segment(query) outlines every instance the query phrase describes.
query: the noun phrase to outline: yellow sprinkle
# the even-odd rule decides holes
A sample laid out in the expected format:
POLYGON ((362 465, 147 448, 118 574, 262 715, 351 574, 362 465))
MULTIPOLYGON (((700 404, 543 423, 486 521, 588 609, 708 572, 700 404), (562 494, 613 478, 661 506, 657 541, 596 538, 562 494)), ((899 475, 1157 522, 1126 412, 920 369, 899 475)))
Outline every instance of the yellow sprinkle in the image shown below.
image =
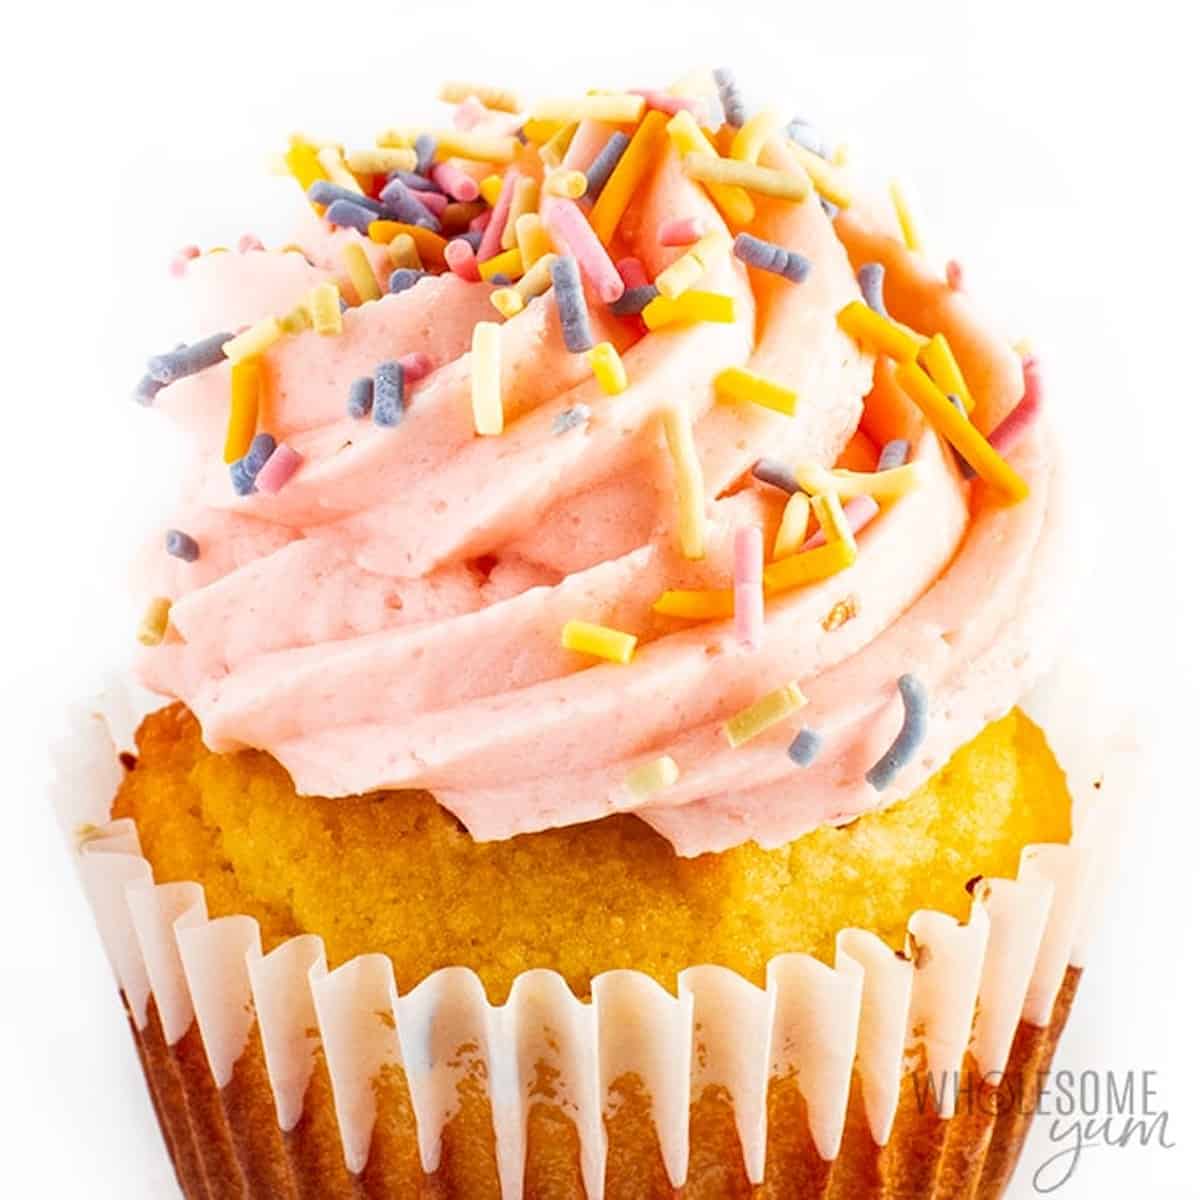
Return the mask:
POLYGON ((841 468, 830 470, 817 464, 802 464, 794 470, 797 482, 807 493, 833 493, 843 500, 859 496, 870 496, 881 502, 889 502, 908 494, 925 481, 926 468, 920 459, 897 467, 875 472, 859 472, 841 468))
POLYGON ((515 114, 519 112, 521 107, 519 98, 513 91, 493 86, 476 84, 460 81, 447 81, 441 85, 438 94, 438 99, 448 103, 459 103, 473 96, 485 107, 493 110, 515 114))
POLYGON ((395 236, 388 244, 389 258, 393 268, 400 268, 421 269, 422 263, 415 241, 411 235, 406 233, 402 233, 395 236))
POLYGON ((578 122, 568 122, 559 126, 553 136, 540 146, 538 154, 546 166, 551 168, 559 166, 562 162, 578 127, 578 122))
POLYGON ((640 120, 646 107, 646 100, 640 95, 615 93, 591 95, 576 98, 548 99, 538 102, 532 107, 530 115, 532 119, 542 121, 578 122, 586 119, 621 124, 631 124, 640 120))
MULTIPOLYGON (((705 136, 691 113, 685 110, 673 115, 665 126, 676 151, 684 158, 693 154, 716 160, 718 156, 715 149, 705 136)), ((748 225, 753 219, 755 214, 755 203, 743 188, 716 182, 705 182, 705 187, 714 202, 731 224, 738 226, 748 225)))
POLYGON ((445 239, 427 228, 388 220, 378 220, 370 223, 368 227, 368 236, 377 243, 390 244, 398 234, 406 233, 412 237, 422 261, 429 264, 438 264, 444 262, 444 252, 447 243, 445 239))
POLYGON ((472 341, 471 382, 471 397, 476 432, 481 435, 493 436, 502 433, 504 425, 504 415, 501 394, 501 350, 500 325, 482 321, 475 324, 472 341))
POLYGON ((517 244, 521 257, 523 269, 527 270, 547 254, 553 253, 553 245, 539 215, 535 213, 525 213, 516 220, 516 232, 517 244))
POLYGON ((625 779, 625 787, 635 799, 640 800, 655 794, 672 786, 678 781, 680 774, 678 766, 670 756, 665 755, 640 765, 629 772, 625 779))
POLYGON ((299 304, 279 320, 284 333, 290 335, 299 333, 312 328, 311 314, 306 304, 299 304))
POLYGON ((638 640, 636 636, 597 624, 571 619, 564 624, 561 635, 561 644, 565 649, 587 654, 625 665, 629 664, 632 660, 638 640))
POLYGON ((521 311, 531 299, 548 291, 551 285, 550 269, 554 256, 553 252, 547 252, 522 277, 514 287, 497 289, 490 297, 493 306, 507 318, 514 316, 521 311))
POLYGON ((554 137, 563 127, 563 122, 528 119, 522 127, 524 133, 528 141, 533 144, 539 146, 543 145, 554 137))
POLYGON ((822 580, 836 574, 850 566, 857 560, 857 550, 853 543, 838 541, 814 549, 793 554, 768 564, 764 569, 764 587, 768 593, 781 592, 822 580))
POLYGON ((792 154, 807 174, 819 195, 839 208, 850 207, 852 200, 852 195, 827 161, 807 148, 789 141, 792 154))
POLYGON ((491 174, 484 178, 479 185, 481 196, 489 206, 494 207, 503 188, 503 177, 497 174, 491 174))
POLYGON ((333 282, 326 282, 316 286, 310 294, 309 305, 313 328, 322 336, 339 335, 342 331, 342 316, 339 301, 338 287, 333 282))
POLYGON ((320 149, 317 154, 318 160, 332 183, 362 195, 362 188, 358 181, 348 168, 338 147, 334 146, 327 146, 320 149))
POLYGON ((294 139, 283 157, 286 167, 306 194, 313 183, 327 179, 326 173, 319 160, 317 147, 300 139, 294 139))
POLYGON ((230 408, 224 451, 224 461, 229 465, 245 455, 249 448, 257 428, 260 400, 261 377, 260 364, 258 358, 244 358, 232 364, 231 373, 230 408))
POLYGON ((664 130, 668 127, 667 114, 653 110, 646 113, 596 201, 590 215, 590 220, 600 242, 608 244, 640 183, 659 154, 663 143, 664 130))
POLYGON ((713 590, 667 590, 651 605, 654 612, 663 615, 693 620, 708 620, 732 617, 734 613, 734 597, 732 589, 717 589, 713 590))
POLYGON ((477 161, 507 163, 514 160, 521 146, 515 136, 493 135, 471 131, 454 129, 432 130, 416 127, 385 129, 377 138, 377 145, 386 148, 411 148, 417 137, 428 132, 436 141, 435 157, 439 162, 449 158, 463 158, 477 161))
POLYGON ((973 411, 975 403, 948 341, 943 334, 937 333, 921 348, 916 359, 943 392, 957 396, 963 403, 968 413, 973 411))
POLYGON ((911 251, 918 253, 923 249, 922 242, 916 229, 911 209, 906 197, 898 181, 893 180, 889 187, 891 197, 905 246, 911 251))
POLYGON ((388 148, 380 147, 349 152, 345 157, 345 161, 350 171, 367 175, 386 174, 392 171, 414 171, 418 162, 416 152, 410 148, 388 148))
POLYGON ((544 183, 549 194, 570 199, 580 199, 587 191, 587 177, 583 172, 576 170, 559 167, 549 172, 544 183))
POLYGON ((701 152, 690 152, 684 156, 684 169, 688 176, 706 183, 717 183, 729 186, 739 186, 749 191, 772 197, 794 201, 804 200, 812 190, 806 176, 726 158, 705 155, 701 152))
POLYGON ((1029 494, 1028 485, 994 449, 983 435, 949 400, 928 375, 914 362, 907 362, 896 368, 896 380, 922 412, 935 431, 951 443, 984 480, 996 487, 1014 502, 1022 500, 1029 494))
POLYGON ((699 322, 732 323, 735 319, 734 297, 724 294, 690 290, 674 300, 660 295, 648 304, 641 315, 648 328, 652 330, 675 324, 691 324, 699 322))
POLYGON ((147 646, 157 646, 163 641, 170 616, 171 601, 164 597, 157 597, 150 602, 144 614, 138 630, 137 637, 140 643, 147 646))
POLYGON ((767 694, 726 721, 723 728, 728 744, 734 748, 739 747, 791 715, 807 704, 807 699, 800 690, 796 681, 791 681, 782 687, 767 694))
POLYGON ((489 300, 499 313, 507 319, 514 317, 523 310, 525 303, 517 289, 513 287, 504 287, 498 289, 490 294, 489 300))
POLYGON ((536 180, 527 176, 520 176, 516 180, 513 188, 508 216, 501 237, 501 247, 506 250, 511 250, 517 246, 516 222, 519 217, 537 212, 540 188, 536 180))
POLYGON ((730 147, 730 158, 754 164, 758 162, 761 152, 766 141, 780 125, 778 114, 768 109, 758 113, 744 124, 737 132, 730 147))
POLYGON ((828 544, 842 542, 856 545, 854 536, 836 491, 818 493, 812 497, 811 505, 821 530, 828 544))
POLYGON ((347 241, 343 248, 343 259, 352 284, 361 304, 379 299, 382 294, 372 266, 360 242, 356 241, 347 241))
POLYGON ((914 360, 924 344, 917 336, 898 323, 877 313, 861 301, 852 301, 837 314, 837 321, 840 328, 872 352, 886 355, 901 362, 914 360))
POLYGON ((660 294, 670 299, 676 299, 698 283, 709 270, 713 268, 721 255, 729 253, 732 247, 732 240, 724 229, 711 231, 704 235, 673 263, 658 274, 654 282, 660 294))
POLYGON ((262 319, 225 343, 223 349, 225 356, 233 362, 262 354, 283 336, 284 330, 278 318, 272 316, 262 319))
POLYGON ((497 275, 507 276, 513 278, 521 274, 523 265, 520 253, 518 249, 513 248, 502 252, 477 265, 482 279, 489 282, 497 275))
POLYGON ((628 382, 624 364, 614 346, 609 341, 598 344, 586 353, 587 359, 603 391, 609 395, 619 394, 627 388, 628 382))
POLYGON ((743 367, 733 366, 720 371, 714 381, 717 393, 723 398, 748 401, 789 416, 795 415, 798 397, 795 391, 743 367))
POLYGON ((678 507, 678 533, 681 552, 687 558, 693 560, 703 559, 705 552, 705 489, 699 459, 695 445, 691 420, 679 406, 664 410, 663 419, 668 448, 674 462, 676 491, 678 507))
POLYGON ((777 561, 788 557, 797 553, 807 538, 811 504, 807 494, 802 491, 798 491, 790 496, 784 509, 773 547, 772 560, 777 561))

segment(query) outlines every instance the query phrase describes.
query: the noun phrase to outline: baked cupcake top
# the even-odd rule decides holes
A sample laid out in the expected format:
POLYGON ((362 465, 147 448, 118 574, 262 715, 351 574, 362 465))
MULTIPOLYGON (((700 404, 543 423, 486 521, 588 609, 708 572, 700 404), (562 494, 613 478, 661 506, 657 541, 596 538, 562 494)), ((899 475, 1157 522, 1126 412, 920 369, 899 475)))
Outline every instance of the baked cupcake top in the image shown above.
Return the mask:
POLYGON ((1038 368, 972 313, 955 266, 938 273, 923 257, 901 196, 862 177, 807 124, 748 110, 726 71, 660 91, 602 92, 521 107, 504 91, 449 84, 453 115, 446 128, 389 130, 364 152, 293 138, 285 163, 303 188, 292 245, 182 255, 175 270, 203 339, 154 357, 137 393, 190 433, 195 455, 178 510, 144 561, 143 682, 189 704, 213 749, 263 748, 285 765, 300 791, 332 797, 387 788, 428 789, 484 841, 633 810, 689 856, 754 840, 769 848, 902 797, 1022 694, 1054 648, 1062 536, 1056 455, 1040 415, 1038 368))

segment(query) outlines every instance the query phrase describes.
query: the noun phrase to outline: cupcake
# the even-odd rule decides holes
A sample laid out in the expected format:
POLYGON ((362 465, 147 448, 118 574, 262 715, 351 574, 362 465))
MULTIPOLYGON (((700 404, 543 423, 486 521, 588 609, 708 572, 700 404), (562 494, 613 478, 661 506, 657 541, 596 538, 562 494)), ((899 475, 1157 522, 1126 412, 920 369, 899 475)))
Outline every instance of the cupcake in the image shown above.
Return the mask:
POLYGON ((189 314, 180 345, 152 357, 136 395, 189 436, 193 459, 177 505, 137 567, 145 603, 136 676, 158 699, 119 758, 103 722, 83 722, 59 793, 182 1191, 192 1200, 340 1197, 1000 1197, 1078 983, 1099 858, 1080 828, 1098 765, 1093 740, 1036 692, 1063 630, 1064 487, 1035 361, 977 316, 958 268, 929 262, 901 192, 873 181, 808 123, 749 107, 726 70, 657 90, 600 91, 523 106, 506 90, 448 84, 446 125, 387 130, 365 151, 293 137, 283 162, 298 184, 291 242, 180 254, 172 270, 189 314))

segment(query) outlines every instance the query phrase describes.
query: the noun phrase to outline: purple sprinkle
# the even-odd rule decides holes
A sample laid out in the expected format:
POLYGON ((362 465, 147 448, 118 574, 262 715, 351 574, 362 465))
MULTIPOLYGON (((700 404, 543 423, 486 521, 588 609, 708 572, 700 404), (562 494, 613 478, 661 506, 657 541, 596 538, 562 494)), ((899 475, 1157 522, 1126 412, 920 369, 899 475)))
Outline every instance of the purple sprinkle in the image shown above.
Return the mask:
POLYGON ((437 192, 441 190, 432 180, 417 172, 397 170, 389 173, 386 181, 401 180, 410 190, 430 192, 437 192))
POLYGON ((759 481, 780 489, 790 495, 800 490, 799 485, 792 470, 784 463, 777 460, 763 458, 757 461, 752 468, 752 476, 759 481))
POLYGON ((622 132, 614 132, 598 153, 586 172, 587 183, 586 198, 594 200, 607 182, 630 143, 630 137, 622 132))
POLYGON ((905 439, 893 439, 885 444, 880 454, 876 470, 881 471, 889 470, 903 465, 907 462, 910 451, 910 443, 905 439))
POLYGON ((787 136, 794 142, 813 153, 823 158, 829 159, 828 148, 824 139, 816 127, 804 118, 796 117, 786 127, 787 136))
POLYGON ((565 344, 572 353, 579 353, 588 350, 594 345, 578 264, 572 256, 559 256, 553 259, 550 270, 556 303, 565 344))
POLYGON ((190 345, 184 345, 166 353, 154 356, 148 361, 147 375, 156 382, 165 385, 224 361, 223 346, 234 336, 230 333, 217 333, 190 345))
POLYGON ((512 278, 508 275, 503 273, 499 273, 491 276, 488 282, 497 287, 507 287, 512 285, 512 278))
POLYGON ((415 286, 426 274, 423 270, 414 268, 397 268, 390 274, 388 283, 389 291, 394 294, 403 292, 415 286))
POLYGON ((199 546, 195 539, 183 531, 176 529, 171 529, 166 532, 165 539, 165 547, 168 554, 187 562, 194 562, 199 556, 199 546))
POLYGON ((808 767, 815 761, 822 747, 823 739, 819 733, 809 728, 804 728, 796 736, 789 745, 787 752, 789 758, 797 765, 801 767, 808 767))
POLYGON ((380 199, 391 217, 403 223, 420 226, 432 230, 440 229, 440 224, 427 207, 415 197, 403 180, 394 179, 384 187, 380 195, 380 199))
POLYGON ((469 245, 475 253, 478 253, 483 239, 483 231, 479 230, 472 230, 456 235, 455 240, 460 240, 464 241, 469 245))
POLYGON ((838 216, 840 210, 836 205, 823 196, 819 197, 821 206, 827 217, 832 220, 838 216))
POLYGON ((808 259, 800 253, 742 231, 735 237, 733 247, 734 256, 751 266, 778 274, 796 283, 801 283, 807 278, 811 265, 808 259))
POLYGON ((909 673, 898 678, 897 684, 904 708, 904 719, 900 730, 890 747, 866 775, 867 782, 878 791, 882 791, 889 786, 899 771, 911 761, 924 738, 927 730, 929 705, 927 693, 918 679, 909 673))
POLYGON ((728 67, 716 68, 713 73, 726 122, 737 129, 743 126, 746 120, 746 107, 732 72, 728 67))
POLYGON ((437 140, 432 134, 422 133, 414 141, 413 148, 417 156, 417 170, 423 173, 427 172, 432 165, 437 147, 437 140))
POLYGON ((561 435, 587 422, 590 418, 590 409, 588 405, 580 403, 573 406, 557 414, 554 418, 552 424, 552 434, 561 435))
POLYGON ((326 208, 324 219, 334 226, 353 228, 363 235, 367 234, 371 223, 377 219, 376 213, 357 202, 342 199, 338 199, 326 208))
POLYGON ((609 311, 618 316, 631 316, 640 314, 645 307, 658 296, 658 290, 652 283, 627 289, 618 299, 609 304, 609 311))
POLYGON ((152 404, 158 393, 165 385, 148 374, 143 376, 134 389, 133 396, 136 402, 144 406, 148 406, 152 404))
POLYGON ((247 453, 244 457, 231 464, 230 471, 235 492, 242 496, 252 494, 255 490, 255 479, 276 448, 276 439, 268 433, 261 433, 255 436, 247 453))
POLYGON ((374 401, 374 380, 369 377, 361 377, 353 381, 350 386, 347 403, 347 412, 353 418, 360 419, 366 416, 371 412, 374 401))
POLYGON ((404 412, 404 373, 402 365, 396 360, 388 360, 377 365, 374 380, 374 400, 373 417, 375 425, 383 427, 393 427, 398 424, 404 412))
POLYGON ((869 262, 860 267, 857 273, 857 279, 865 302, 874 312, 884 317, 889 317, 884 300, 883 289, 885 269, 879 262, 869 262))
POLYGON ((308 190, 307 196, 311 202, 327 206, 341 200, 372 211, 378 218, 386 218, 388 214, 386 207, 377 200, 324 180, 320 180, 313 183, 308 190))

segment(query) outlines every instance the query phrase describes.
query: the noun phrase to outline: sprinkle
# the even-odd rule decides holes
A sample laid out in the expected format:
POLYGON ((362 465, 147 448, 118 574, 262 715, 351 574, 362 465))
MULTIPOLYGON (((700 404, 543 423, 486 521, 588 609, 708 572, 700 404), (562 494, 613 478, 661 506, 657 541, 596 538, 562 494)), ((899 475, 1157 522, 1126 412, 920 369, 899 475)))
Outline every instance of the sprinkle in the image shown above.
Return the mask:
POLYGON ((560 642, 565 649, 587 654, 627 666, 632 660, 638 640, 636 636, 621 631, 571 618, 563 625, 560 642))
POLYGON ((792 762, 801 767, 808 767, 815 762, 820 752, 823 742, 821 735, 815 731, 806 727, 800 731, 788 746, 787 753, 792 762))
POLYGON ((550 274, 563 336, 567 349, 575 354, 591 349, 594 344, 586 302, 583 291, 578 264, 573 256, 555 256, 550 265, 550 274))
POLYGON ((714 385, 718 395, 726 399, 752 402, 763 407, 791 416, 795 414, 798 397, 795 391, 742 367, 733 366, 720 371, 715 378, 714 385))
POLYGON ((640 765, 629 772, 625 778, 625 787, 635 800, 641 800, 673 786, 680 777, 679 768, 672 757, 665 755, 640 765))
POLYGON ((483 238, 483 230, 475 230, 469 229, 465 233, 458 235, 459 239, 467 243, 471 248, 474 253, 478 256, 483 238))
POLYGON ((502 237, 507 224, 508 214, 519 175, 514 169, 506 172, 501 190, 495 202, 483 235, 483 241, 479 249, 483 258, 493 257, 502 247, 502 237))
POLYGON ((799 553, 805 542, 810 516, 811 502, 807 494, 797 490, 789 499, 784 509, 773 547, 772 561, 780 561, 799 553))
POLYGON ((764 569, 764 585, 768 593, 789 590, 828 578, 853 565, 857 557, 856 547, 852 542, 839 541, 815 549, 796 553, 773 562, 764 569))
POLYGON ((733 255, 748 265, 780 275, 795 283, 804 282, 811 268, 809 260, 802 254, 742 231, 734 238, 733 255))
POLYGON ((348 415, 356 419, 361 419, 365 417, 372 411, 374 400, 374 380, 370 377, 360 377, 352 381, 348 394, 347 407, 348 415))
POLYGON ((256 491, 256 478, 275 449, 276 443, 273 435, 261 433, 255 436, 245 456, 230 464, 230 473, 235 492, 242 497, 248 495, 256 491))
POLYGON ((589 199, 596 200, 608 182, 620 161, 630 145, 632 140, 629 135, 619 131, 613 133, 591 162, 585 175, 586 184, 585 193, 589 199))
POLYGON ((493 174, 484 178, 480 184, 480 196, 489 206, 494 207, 503 188, 504 180, 500 175, 493 174))
POLYGON ((471 228, 473 222, 485 223, 489 216, 486 206, 481 200, 472 202, 454 202, 447 204, 441 216, 442 233, 448 235, 471 228))
POLYGON ((659 292, 669 299, 677 299, 702 279, 707 272, 715 268, 719 258, 729 253, 732 243, 725 229, 717 229, 703 235, 688 251, 658 274, 654 282, 659 292))
POLYGON ((684 170, 689 177, 707 183, 717 183, 727 186, 739 186, 749 191, 776 198, 797 201, 804 200, 810 193, 810 185, 807 177, 773 168, 764 167, 731 159, 705 155, 701 152, 690 152, 684 156, 684 170))
POLYGON ((588 279, 602 302, 611 303, 620 297, 624 290, 624 285, 603 245, 577 205, 573 202, 556 198, 546 202, 543 219, 551 236, 560 252, 572 255, 577 261, 582 272, 588 279))
MULTIPOLYGON (((708 140, 690 112, 680 112, 670 119, 666 128, 677 153, 685 158, 697 155, 718 161, 717 151, 708 140)), ((749 224, 755 216, 755 204, 744 188, 715 181, 702 180, 708 193, 730 224, 741 226, 749 224)))
POLYGON ((734 297, 725 294, 691 290, 676 299, 658 296, 645 306, 641 315, 648 328, 652 330, 674 324, 690 324, 698 322, 733 323, 735 319, 734 297))
POLYGON ((501 393, 501 351, 500 328, 498 324, 480 321, 475 325, 472 340, 471 379, 471 398, 476 432, 481 435, 500 435, 504 426, 504 414, 501 393))
POLYGON ((199 556, 199 546, 195 539, 183 531, 176 529, 168 529, 165 536, 165 549, 168 554, 189 563, 194 562, 199 556))
POLYGON ((283 336, 283 328, 277 317, 266 317, 224 343, 223 350, 225 356, 234 362, 262 354, 283 336))
MULTIPOLYGON (((806 174, 823 202, 836 208, 848 208, 852 202, 852 195, 838 177, 837 173, 821 156, 802 146, 793 144, 789 147, 793 157, 806 174)), ((830 216, 836 216, 834 211, 830 216)))
POLYGON ((885 444, 879 456, 877 467, 877 471, 887 471, 903 465, 907 462, 911 447, 909 442, 905 439, 893 439, 885 444))
POLYGON ((532 177, 520 176, 515 183, 504 227, 501 233, 500 246, 507 251, 517 247, 516 223, 519 218, 525 215, 536 213, 539 201, 539 185, 532 177))
POLYGON ((403 416, 405 405, 405 378, 403 368, 397 360, 387 360, 377 365, 374 378, 373 422, 379 427, 395 427, 403 416))
POLYGON ((432 372, 434 364, 430 356, 423 352, 411 352, 401 356, 398 360, 404 372, 406 383, 414 384, 427 376, 432 372))
POLYGON ((162 385, 166 385, 215 365, 226 359, 222 348, 234 336, 228 332, 215 334, 192 344, 180 346, 169 352, 153 356, 148 360, 147 373, 149 378, 162 385))
POLYGON ((502 277, 506 283, 510 283, 512 278, 522 273, 522 260, 518 249, 514 248, 503 251, 488 260, 478 264, 479 273, 482 279, 491 282, 500 282, 502 277))
POLYGON ((423 173, 428 171, 431 165, 438 146, 438 141, 433 135, 427 132, 423 132, 416 137, 413 143, 413 148, 416 154, 417 162, 417 170, 423 173))
POLYGON ((920 237, 916 229, 911 208, 899 182, 894 179, 889 186, 889 191, 904 243, 907 249, 918 254, 923 248, 920 237))
POLYGON ((526 271, 547 254, 553 251, 552 244, 538 213, 523 213, 515 222, 516 242, 520 254, 522 269, 526 271))
POLYGON ((628 387, 628 381, 624 365, 620 356, 611 342, 604 342, 597 345, 587 352, 587 359, 602 390, 609 395, 619 394, 628 387))
POLYGON ((382 294, 373 268, 363 248, 362 244, 356 241, 349 241, 343 247, 343 259, 352 284, 361 303, 379 299, 382 294))
POLYGON ((653 284, 647 284, 642 286, 628 287, 621 297, 608 306, 610 312, 617 316, 634 316, 642 313, 646 306, 658 297, 658 290, 653 284))
POLYGON ((641 261, 635 256, 626 256, 615 263, 616 268, 627 289, 649 285, 649 278, 641 261))
POLYGON ((299 138, 294 138, 284 157, 286 168, 298 182, 306 194, 314 182, 328 178, 319 160, 317 148, 299 138))
POLYGON ((964 271, 960 260, 951 259, 946 263, 945 274, 947 285, 954 291, 959 292, 964 290, 964 271))
POLYGON ((279 444, 256 477, 256 485, 259 491, 266 494, 277 494, 295 474, 303 462, 302 456, 286 444, 279 444))
POLYGON ((394 268, 405 268, 418 270, 423 266, 414 240, 410 234, 399 234, 388 244, 389 258, 394 268))
POLYGON ((820 204, 825 215, 832 221, 836 219, 839 213, 837 206, 833 204, 825 198, 821 196, 820 204))
POLYGON ((791 468, 779 460, 763 458, 757 461, 752 468, 752 476, 756 479, 771 486, 778 488, 790 495, 799 490, 799 485, 791 468))
POLYGON ((579 199, 588 192, 588 177, 581 171, 558 166, 548 173, 545 180, 545 188, 548 194, 571 199, 579 199))
POLYGON ((923 413, 935 431, 951 443, 984 480, 996 487, 1015 503, 1028 495, 1028 485, 993 448, 978 430, 953 405, 928 375, 914 362, 906 362, 896 369, 896 380, 923 413))
POLYGON ((663 422, 667 443, 675 468, 675 486, 678 508, 678 533, 680 549, 685 558, 696 560, 703 559, 705 552, 705 491, 701 467, 695 444, 691 420, 682 408, 673 406, 663 410, 663 422))
POLYGON ((552 424, 552 434, 559 436, 581 425, 586 426, 590 418, 590 408, 585 404, 579 403, 555 415, 552 424))
POLYGON ((442 215, 449 205, 449 199, 439 192, 413 190, 412 194, 440 224, 442 215))
POLYGON ((388 287, 389 292, 393 294, 401 293, 415 286, 427 274, 422 270, 409 267, 396 268, 389 276, 388 287))
POLYGON ((306 303, 302 303, 280 318, 280 324, 285 334, 296 334, 312 328, 312 318, 306 303))
POLYGON ((231 372, 230 408, 224 450, 224 460, 227 464, 235 462, 247 453, 257 428, 260 401, 261 379, 260 362, 255 358, 245 358, 234 363, 231 372))
POLYGON ((358 181, 348 168, 339 148, 333 144, 319 148, 317 156, 330 181, 353 194, 362 195, 362 189, 358 181))
POLYGON ((857 472, 842 468, 828 469, 820 465, 811 463, 802 464, 796 468, 795 475, 800 486, 810 494, 833 492, 841 499, 849 499, 858 496, 869 496, 881 502, 894 500, 908 494, 924 481, 927 468, 920 462, 913 462, 893 468, 871 472, 857 472))
POLYGON ((673 96, 659 89, 629 89, 635 94, 643 96, 646 100, 648 109, 656 110, 671 115, 681 111, 690 111, 698 120, 706 115, 704 102, 696 98, 685 96, 673 96))
POLYGON ((577 123, 572 122, 559 125, 554 135, 541 146, 538 153, 543 162, 548 168, 557 167, 563 162, 578 127, 577 123))
POLYGON ((739 747, 791 715, 807 704, 807 699, 800 690, 797 682, 793 680, 778 689, 767 694, 726 721, 723 728, 728 744, 734 748, 739 747))
MULTIPOLYGON (((811 506, 819 525, 819 531, 802 548, 802 550, 813 549, 822 544, 847 543, 855 547, 854 533, 836 492, 823 492, 811 497, 811 506)), ((871 497, 855 497, 859 500, 873 507, 876 514, 879 506, 871 497)))
POLYGON ((169 620, 172 601, 164 597, 158 597, 151 600, 144 614, 138 630, 137 637, 140 643, 147 646, 157 646, 163 641, 169 620))
POLYGON ((151 405, 158 394, 165 385, 146 373, 134 388, 133 397, 136 402, 144 406, 151 405))
POLYGON ((264 246, 261 240, 255 235, 248 233, 239 237, 236 246, 238 252, 242 254, 265 250, 264 246))
POLYGON ((371 223, 377 219, 379 214, 364 204, 337 198, 325 211, 325 219, 334 226, 352 228, 363 234, 367 234, 371 223))
MULTIPOLYGON (((591 223, 599 240, 606 244, 610 241, 636 190, 653 162, 657 159, 668 120, 666 114, 654 111, 646 114, 602 189, 590 214, 591 223)), ((697 134, 704 140, 697 126, 697 134)))
POLYGON ((486 108, 514 114, 519 112, 521 107, 519 99, 513 91, 501 88, 458 81, 449 81, 441 85, 438 94, 438 99, 450 103, 460 103, 472 97, 476 98, 486 108))
POLYGON ((722 67, 713 70, 713 77, 716 84, 725 120, 730 125, 736 128, 742 127, 746 121, 746 110, 744 102, 732 72, 729 68, 722 67))
POLYGON ((812 123, 801 117, 795 117, 786 127, 785 131, 789 139, 812 153, 824 158, 828 158, 826 141, 817 128, 812 123))
POLYGON ((414 170, 399 170, 386 173, 389 177, 387 182, 398 179, 405 183, 410 190, 416 192, 433 192, 438 190, 438 185, 430 178, 414 170))
POLYGON ((761 645, 764 617, 762 576, 763 572, 763 533, 759 526, 747 526, 736 530, 734 545, 734 577, 735 633, 740 644, 747 649, 756 649, 761 645))
POLYGON ((766 141, 774 134, 780 123, 780 119, 776 113, 768 109, 761 111, 739 128, 731 143, 729 153, 731 158, 750 163, 757 163, 766 141))
POLYGON ((442 261, 447 240, 425 226, 408 224, 389 220, 379 220, 372 223, 368 230, 368 235, 372 241, 388 245, 400 234, 407 234, 412 237, 422 261, 429 263, 434 263, 442 261))
POLYGON ((651 605, 654 612, 662 615, 692 620, 708 620, 729 618, 735 614, 735 597, 733 589, 717 589, 713 590, 667 590, 651 605))
POLYGON ((436 218, 401 179, 394 179, 381 190, 380 198, 384 205, 388 216, 400 222, 436 230, 438 223, 436 218))
POLYGON ((309 295, 309 310, 313 327, 320 336, 333 336, 342 333, 342 313, 337 286, 333 283, 328 281, 316 286, 309 295))
POLYGON ((860 267, 857 273, 857 280, 864 299, 869 308, 881 317, 890 319, 884 300, 883 289, 885 270, 882 264, 875 262, 869 262, 860 267))
POLYGON ((974 409, 975 403, 949 342, 942 333, 937 333, 918 351, 917 360, 942 391, 960 397, 968 414, 974 409))
POLYGON ((921 340, 900 324, 876 312, 861 301, 852 301, 837 314, 838 326, 870 351, 879 354, 884 354, 900 362, 908 362, 916 358, 922 346, 921 340))
POLYGON ((478 282, 481 278, 478 266, 476 252, 465 234, 447 243, 444 253, 445 262, 454 274, 469 282, 478 282))
POLYGON ((507 317, 512 317, 521 311, 530 300, 549 290, 552 284, 551 267, 555 259, 554 254, 546 254, 531 267, 514 287, 498 289, 489 298, 495 308, 507 317))
POLYGON ((929 701, 924 686, 913 674, 904 674, 896 681, 904 708, 904 719, 900 730, 892 744, 880 759, 866 774, 866 781, 880 793, 887 788, 901 769, 911 761, 924 738, 927 730, 929 701))
POLYGON ((531 119, 545 121, 578 122, 584 120, 621 124, 633 124, 641 119, 646 107, 645 97, 630 93, 590 95, 578 98, 546 99, 535 104, 530 111, 531 119))
POLYGON ((1019 444, 1038 417, 1043 407, 1043 397, 1040 368, 1037 360, 1030 355, 1023 360, 1024 391, 1021 401, 995 428, 988 439, 997 454, 1006 454, 1019 444))
POLYGON ((414 150, 407 148, 371 148, 371 149, 348 152, 345 158, 346 164, 351 171, 363 175, 389 174, 393 172, 413 172, 417 164, 417 156, 414 150))

